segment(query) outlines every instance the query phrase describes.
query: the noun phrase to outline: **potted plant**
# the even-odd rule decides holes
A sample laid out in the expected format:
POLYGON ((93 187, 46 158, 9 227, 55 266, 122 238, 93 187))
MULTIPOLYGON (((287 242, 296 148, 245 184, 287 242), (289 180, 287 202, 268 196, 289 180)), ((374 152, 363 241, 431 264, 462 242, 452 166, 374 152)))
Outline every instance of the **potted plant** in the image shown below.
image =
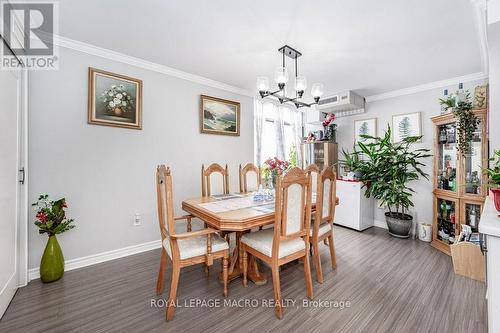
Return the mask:
POLYGON ((439 102, 441 106, 442 114, 451 112, 456 105, 456 98, 452 93, 445 98, 441 98, 440 97, 439 102))
POLYGON ((496 209, 500 212, 500 150, 494 151, 494 157, 489 160, 495 163, 489 168, 485 169, 485 171, 489 177, 489 184, 490 190, 492 194, 496 209))
POLYGON ((39 195, 38 201, 32 204, 36 211, 36 220, 34 223, 39 229, 40 234, 47 233, 49 237, 43 254, 41 259, 40 268, 40 277, 42 281, 46 283, 55 281, 61 278, 64 273, 64 259, 62 251, 57 240, 56 235, 76 227, 71 224, 75 220, 66 218, 65 210, 67 207, 65 197, 55 201, 50 200, 47 194, 39 195))
POLYGON ((354 151, 352 155, 363 155, 356 163, 358 169, 361 173, 361 179, 364 183, 365 197, 372 197, 378 200, 381 207, 386 205, 389 211, 385 213, 387 226, 391 235, 401 238, 409 238, 413 217, 407 213, 409 208, 414 206, 412 199, 413 188, 409 187, 409 182, 416 180, 421 176, 428 179, 428 175, 420 168, 424 166, 421 160, 431 156, 428 149, 411 149, 412 144, 421 139, 421 136, 408 136, 398 143, 391 142, 391 129, 389 125, 383 137, 361 136, 370 139, 370 143, 357 143, 362 151, 354 151))
POLYGON ((262 167, 264 180, 266 184, 272 183, 272 188, 275 188, 276 184, 277 176, 282 173, 289 169, 290 163, 285 160, 281 160, 276 157, 267 159, 264 163, 264 166, 262 167))
POLYGON ((354 146, 354 153, 350 153, 342 149, 342 151, 344 158, 345 159, 340 162, 343 164, 344 168, 347 173, 352 173, 352 174, 355 178, 360 179, 362 178, 362 173, 359 169, 360 154, 356 152, 356 148, 354 146))
POLYGON ((324 128, 324 135, 327 141, 330 141, 335 142, 336 140, 336 132, 337 124, 332 123, 334 121, 336 117, 334 113, 328 113, 322 123, 322 124, 324 128))

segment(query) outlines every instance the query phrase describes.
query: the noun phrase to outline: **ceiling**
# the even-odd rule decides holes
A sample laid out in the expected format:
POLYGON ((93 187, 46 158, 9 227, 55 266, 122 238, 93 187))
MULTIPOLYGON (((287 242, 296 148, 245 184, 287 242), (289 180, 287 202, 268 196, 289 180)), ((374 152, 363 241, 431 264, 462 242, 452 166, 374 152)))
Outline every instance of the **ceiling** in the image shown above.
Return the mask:
POLYGON ((324 82, 326 94, 349 89, 367 96, 473 73, 481 72, 481 59, 479 39, 474 20, 474 7, 470 0, 310 0, 248 1, 240 0, 184 1, 162 0, 137 1, 127 0, 65 0, 59 2, 60 20, 60 35, 205 77, 254 92, 256 76, 266 75, 272 80, 274 70, 281 62, 277 49, 286 43, 302 52, 299 64, 299 72, 307 77, 309 87, 315 82, 324 82))

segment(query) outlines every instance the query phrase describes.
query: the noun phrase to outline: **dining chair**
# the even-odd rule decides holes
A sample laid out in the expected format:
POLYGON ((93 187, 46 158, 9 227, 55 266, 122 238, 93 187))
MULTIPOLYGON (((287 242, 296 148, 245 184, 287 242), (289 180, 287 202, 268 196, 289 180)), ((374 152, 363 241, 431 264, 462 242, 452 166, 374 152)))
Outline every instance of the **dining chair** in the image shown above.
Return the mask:
POLYGON ((252 163, 247 163, 243 168, 241 164, 239 166, 239 180, 240 192, 243 193, 257 191, 261 183, 261 170, 257 166, 252 163), (254 178, 254 181, 251 181, 251 178, 247 178, 249 173, 253 173, 252 178, 254 178))
POLYGON ((241 239, 241 244, 243 259, 243 285, 247 286, 248 253, 260 259, 271 266, 275 301, 275 314, 280 320, 283 315, 281 300, 280 278, 279 271, 280 266, 297 259, 303 258, 303 262, 307 297, 313 299, 313 290, 309 259, 309 246, 311 210, 311 179, 302 168, 295 167, 284 176, 278 176, 275 194, 275 217, 274 228, 244 234, 241 239))
POLYGON ((171 320, 174 316, 178 283, 181 268, 197 264, 203 263, 210 267, 215 259, 222 259, 223 291, 225 298, 228 294, 228 269, 229 247, 228 243, 222 237, 218 235, 216 230, 209 228, 191 232, 179 233, 175 232, 175 223, 191 217, 190 215, 178 217, 174 217, 173 204, 172 176, 169 168, 164 165, 159 165, 156 172, 157 198, 159 224, 162 242, 162 249, 160 267, 158 275, 156 289, 157 295, 162 294, 164 285, 164 276, 167 265, 167 259, 170 259, 172 266, 172 270, 170 291, 166 314, 166 320, 171 320))
POLYGON ((229 175, 227 163, 224 169, 220 164, 214 163, 205 168, 202 163, 201 175, 202 187, 202 196, 204 197, 211 196, 212 192, 211 183, 211 179, 214 174, 220 174, 222 177, 222 192, 219 194, 229 194, 229 175))
POLYGON ((311 226, 309 239, 312 246, 317 280, 319 283, 323 283, 323 278, 320 255, 319 252, 319 245, 322 241, 328 243, 330 252, 332 267, 334 270, 336 267, 336 260, 333 235, 333 224, 336 202, 336 173, 331 165, 318 174, 317 183, 316 208, 313 217, 313 221, 311 226))
POLYGON ((317 187, 318 181, 317 183, 319 173, 321 172, 320 168, 315 164, 310 164, 304 169, 308 174, 311 178, 312 188, 312 193, 315 194, 317 193, 317 187))

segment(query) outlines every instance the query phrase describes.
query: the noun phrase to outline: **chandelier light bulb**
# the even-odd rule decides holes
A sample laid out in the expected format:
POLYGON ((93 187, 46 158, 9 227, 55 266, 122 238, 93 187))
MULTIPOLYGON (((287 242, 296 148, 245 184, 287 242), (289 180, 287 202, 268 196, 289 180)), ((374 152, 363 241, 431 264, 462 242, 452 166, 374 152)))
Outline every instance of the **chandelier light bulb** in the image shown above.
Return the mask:
POLYGON ((295 79, 295 90, 298 92, 302 91, 303 93, 307 88, 307 81, 305 77, 303 76, 297 76, 295 79))
POLYGON ((284 85, 288 82, 288 78, 289 78, 287 69, 284 67, 280 67, 276 69, 274 78, 276 83, 279 85, 284 85))
POLYGON ((257 90, 260 92, 265 92, 269 91, 269 82, 268 78, 264 76, 259 76, 261 77, 257 77, 257 90))
POLYGON ((324 89, 324 85, 320 83, 314 83, 312 86, 311 93, 314 98, 319 98, 323 95, 324 89))

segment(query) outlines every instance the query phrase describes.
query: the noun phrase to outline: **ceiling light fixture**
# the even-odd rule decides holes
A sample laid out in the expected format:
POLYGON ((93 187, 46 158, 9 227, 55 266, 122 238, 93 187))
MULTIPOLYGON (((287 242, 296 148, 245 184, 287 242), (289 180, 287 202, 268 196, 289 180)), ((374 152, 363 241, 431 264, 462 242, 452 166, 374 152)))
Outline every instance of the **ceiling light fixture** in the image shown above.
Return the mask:
POLYGON ((324 86, 320 83, 315 83, 312 85, 311 94, 314 100, 314 103, 306 103, 301 101, 302 98, 307 87, 307 82, 306 77, 298 74, 298 64, 297 60, 302 54, 298 51, 287 45, 285 45, 278 50, 282 55, 282 66, 276 69, 274 76, 274 80, 278 87, 278 90, 274 91, 270 91, 269 82, 268 78, 264 76, 257 77, 257 88, 261 97, 263 98, 272 96, 278 99, 281 104, 286 103, 293 103, 297 108, 304 107, 310 107, 315 104, 317 104, 323 94, 324 86), (294 59, 295 67, 295 97, 293 98, 286 96, 285 87, 289 80, 289 76, 285 61, 285 56, 294 59))

